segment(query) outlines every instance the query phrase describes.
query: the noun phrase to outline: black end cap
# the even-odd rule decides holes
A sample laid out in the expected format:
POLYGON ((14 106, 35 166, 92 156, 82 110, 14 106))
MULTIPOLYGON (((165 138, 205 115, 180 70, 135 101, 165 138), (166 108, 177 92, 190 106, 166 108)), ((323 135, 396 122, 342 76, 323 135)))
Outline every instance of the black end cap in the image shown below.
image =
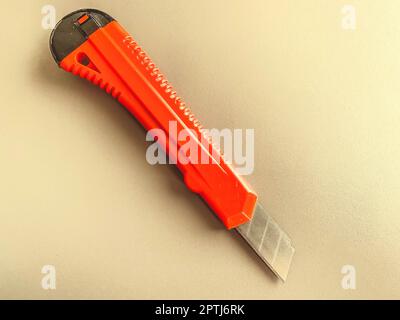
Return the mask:
POLYGON ((62 19, 56 26, 52 32, 50 38, 50 49, 53 57, 58 65, 67 56, 86 41, 89 36, 98 29, 105 26, 114 20, 111 16, 101 11, 94 9, 80 9, 69 14, 62 19), (86 14, 88 18, 83 22, 79 24, 78 20, 85 16, 86 14))

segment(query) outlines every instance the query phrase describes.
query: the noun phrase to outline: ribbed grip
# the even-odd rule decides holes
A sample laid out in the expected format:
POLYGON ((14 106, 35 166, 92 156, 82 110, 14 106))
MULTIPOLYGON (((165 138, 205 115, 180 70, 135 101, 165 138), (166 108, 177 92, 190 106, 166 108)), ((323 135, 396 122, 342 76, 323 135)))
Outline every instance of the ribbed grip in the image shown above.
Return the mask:
POLYGON ((101 74, 77 62, 76 64, 72 64, 67 71, 82 78, 87 80, 98 87, 103 90, 114 98, 119 99, 121 92, 114 86, 102 78, 101 74))

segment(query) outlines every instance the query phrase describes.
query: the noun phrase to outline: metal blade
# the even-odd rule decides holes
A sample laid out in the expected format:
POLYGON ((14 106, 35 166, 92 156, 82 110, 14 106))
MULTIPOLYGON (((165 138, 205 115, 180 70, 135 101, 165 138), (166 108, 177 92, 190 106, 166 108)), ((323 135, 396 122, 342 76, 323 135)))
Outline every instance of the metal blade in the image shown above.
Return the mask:
POLYGON ((264 262, 282 281, 286 281, 291 262, 295 251, 290 239, 287 235, 278 225, 259 203, 257 205, 252 220, 236 229, 239 233, 248 243, 254 250, 257 254, 264 262))

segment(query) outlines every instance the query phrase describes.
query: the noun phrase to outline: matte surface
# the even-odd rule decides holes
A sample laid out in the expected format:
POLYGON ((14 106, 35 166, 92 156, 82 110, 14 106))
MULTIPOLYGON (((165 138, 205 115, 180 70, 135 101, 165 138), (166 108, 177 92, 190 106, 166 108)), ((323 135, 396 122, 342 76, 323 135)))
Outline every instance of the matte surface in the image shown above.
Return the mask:
POLYGON ((287 283, 280 284, 237 234, 227 232, 200 199, 188 192, 174 169, 166 166, 151 167, 145 160, 145 133, 133 119, 106 94, 90 84, 57 69, 48 49, 49 31, 41 28, 41 9, 48 1, 1 2, 1 9, 7 13, 2 20, 0 138, 0 298, 249 298, 264 299, 289 298, 400 298, 400 124, 400 61, 400 4, 397 0, 375 1, 351 1, 357 10, 357 30, 345 31, 341 26, 343 1, 306 0, 302 1, 182 1, 52 1, 59 18, 81 7, 97 7, 115 17, 142 45, 168 77, 207 128, 254 128, 256 133, 256 166, 254 174, 247 179, 259 193, 262 203, 292 239, 296 252, 287 283), (42 265, 55 265, 57 272, 57 290, 44 291, 41 287, 42 265), (342 265, 353 265, 357 271, 357 290, 342 290, 342 265))

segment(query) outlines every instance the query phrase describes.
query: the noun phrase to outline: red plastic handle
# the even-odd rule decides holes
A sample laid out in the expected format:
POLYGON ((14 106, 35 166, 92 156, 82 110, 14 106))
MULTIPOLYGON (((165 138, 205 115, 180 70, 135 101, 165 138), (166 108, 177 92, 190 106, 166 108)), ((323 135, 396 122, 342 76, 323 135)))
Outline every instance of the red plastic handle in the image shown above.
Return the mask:
MULTIPOLYGON (((115 98, 132 113, 147 130, 156 129, 162 129, 169 135, 169 121, 176 121, 178 133, 182 130, 192 130, 200 137, 206 134, 202 126, 148 56, 138 45, 135 41, 115 20, 90 35, 86 41, 62 60, 60 66, 67 71, 86 79, 99 86, 115 98)), ((207 203, 217 215, 228 229, 234 228, 251 220, 256 203, 257 196, 243 180, 220 156, 218 161, 204 164, 189 160, 185 165, 178 161, 177 165, 184 177, 185 182, 189 189, 199 194, 207 203)), ((168 138, 161 143, 166 147, 166 153, 173 157, 178 158, 177 152, 184 142, 168 138)), ((202 139, 198 139, 196 143, 201 151, 211 158, 220 152, 211 145, 202 139)))

